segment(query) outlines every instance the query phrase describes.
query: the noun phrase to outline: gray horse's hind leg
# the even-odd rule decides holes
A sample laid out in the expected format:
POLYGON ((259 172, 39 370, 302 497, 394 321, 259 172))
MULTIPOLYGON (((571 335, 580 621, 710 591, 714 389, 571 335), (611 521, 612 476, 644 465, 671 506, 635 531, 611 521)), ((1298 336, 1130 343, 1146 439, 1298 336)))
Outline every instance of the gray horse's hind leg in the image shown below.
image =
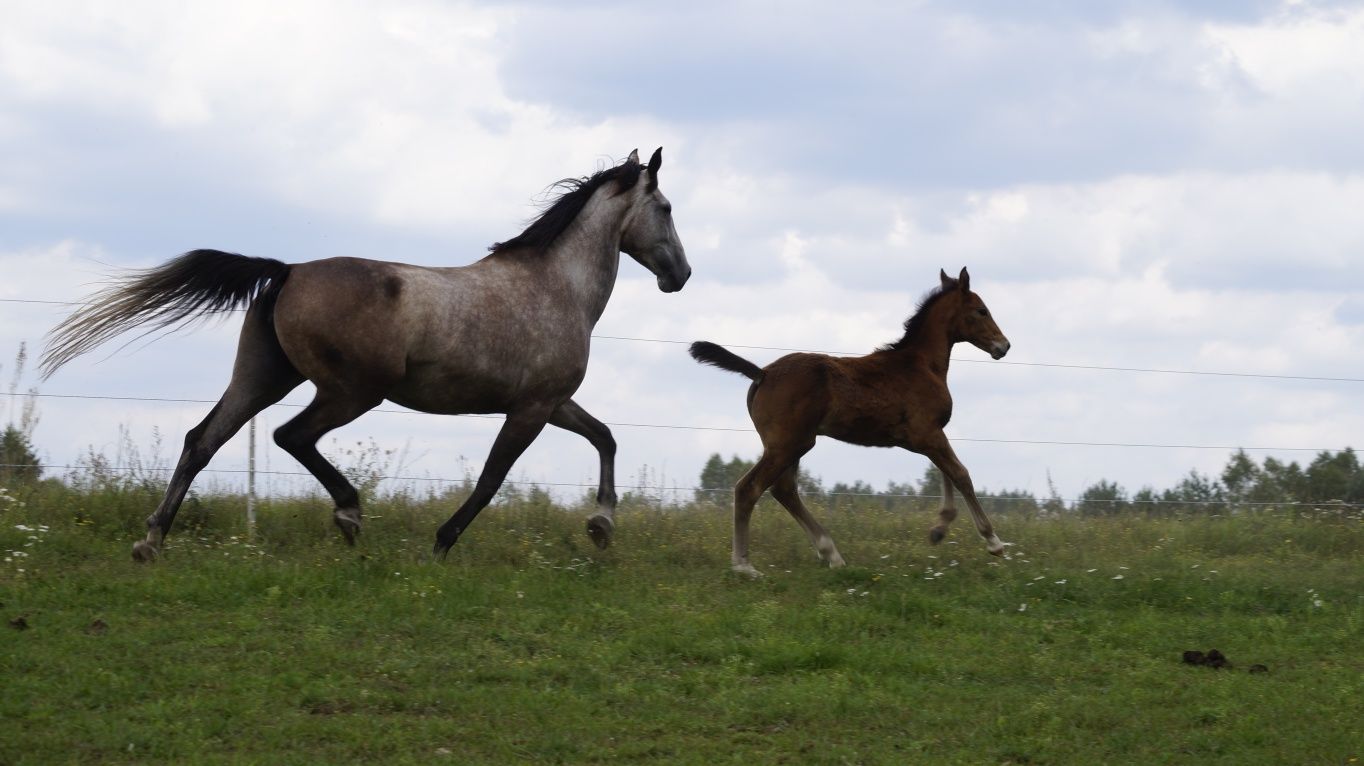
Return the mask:
POLYGON ((247 314, 240 337, 231 380, 222 397, 202 422, 187 433, 182 454, 169 482, 164 498, 156 510, 147 520, 148 532, 146 539, 133 545, 132 557, 139 561, 150 561, 155 559, 192 482, 213 456, 252 416, 281 399, 304 379, 286 358, 264 313, 269 307, 253 307, 247 314))
POLYGON ((276 443, 297 460, 322 484, 334 501, 333 520, 349 544, 353 545, 360 530, 362 517, 358 492, 354 487, 316 448, 316 443, 323 435, 354 420, 381 402, 383 397, 347 394, 319 387, 316 397, 301 413, 276 430, 274 436, 276 443))
POLYGON ((614 533, 614 513, 617 503, 617 497, 614 485, 614 460, 616 452, 616 443, 608 427, 588 413, 579 405, 570 400, 560 405, 550 416, 550 424, 583 436, 597 449, 600 459, 600 471, 599 486, 596 500, 598 511, 587 521, 587 532, 599 549, 605 549, 611 544, 614 533))

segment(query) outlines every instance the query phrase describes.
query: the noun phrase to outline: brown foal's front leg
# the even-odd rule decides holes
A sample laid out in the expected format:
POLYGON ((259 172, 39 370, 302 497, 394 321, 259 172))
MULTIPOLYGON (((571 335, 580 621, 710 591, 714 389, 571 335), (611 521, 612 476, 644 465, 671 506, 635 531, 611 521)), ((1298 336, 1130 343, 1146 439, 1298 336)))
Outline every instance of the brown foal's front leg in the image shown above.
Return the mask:
MULTIPOLYGON (((978 532, 986 542, 988 552, 997 556, 1003 556, 1005 545, 994 532, 991 522, 981 507, 976 495, 969 473, 956 456, 944 433, 939 432, 918 450, 932 461, 942 473, 946 482, 950 482, 962 496, 967 504, 978 532)), ((948 500, 950 489, 945 487, 944 504, 948 500)), ((939 516, 948 510, 945 505, 939 516)))
POLYGON ((952 483, 940 470, 942 481, 942 496, 938 523, 930 531, 929 535, 931 544, 939 544, 945 537, 949 526, 957 518, 957 511, 954 500, 954 491, 952 483))

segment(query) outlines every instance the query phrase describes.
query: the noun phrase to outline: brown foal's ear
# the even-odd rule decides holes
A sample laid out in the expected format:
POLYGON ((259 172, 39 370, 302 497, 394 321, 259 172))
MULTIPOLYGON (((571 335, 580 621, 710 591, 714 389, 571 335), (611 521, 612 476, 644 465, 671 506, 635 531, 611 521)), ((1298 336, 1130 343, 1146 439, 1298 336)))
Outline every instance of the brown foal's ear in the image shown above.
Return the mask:
POLYGON ((626 164, 632 164, 630 163, 639 164, 639 158, 638 149, 633 149, 627 158, 626 164))
POLYGON ((940 278, 943 291, 944 290, 952 289, 954 280, 946 274, 945 270, 940 269, 940 278))
POLYGON ((959 287, 962 292, 967 292, 970 288, 970 278, 967 269, 963 267, 958 278, 959 287))
POLYGON ((662 148, 658 147, 652 155, 647 167, 650 173, 656 175, 661 167, 662 161, 662 148))

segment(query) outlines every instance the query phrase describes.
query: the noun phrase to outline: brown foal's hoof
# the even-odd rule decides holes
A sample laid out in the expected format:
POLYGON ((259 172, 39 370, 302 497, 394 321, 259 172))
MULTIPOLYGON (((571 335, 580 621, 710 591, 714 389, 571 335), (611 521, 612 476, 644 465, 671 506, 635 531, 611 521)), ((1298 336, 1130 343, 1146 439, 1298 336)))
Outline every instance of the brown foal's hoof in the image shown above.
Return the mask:
POLYGON ((132 559, 137 562, 148 563, 155 561, 159 555, 157 549, 145 540, 136 542, 132 549, 132 559))
POLYGON ((929 538, 930 543, 935 545, 941 542, 946 537, 946 531, 937 527, 930 529, 929 538))
POLYGON ((610 546, 614 533, 614 523, 610 518, 599 514, 591 517, 587 523, 587 533, 598 549, 604 550, 610 546))

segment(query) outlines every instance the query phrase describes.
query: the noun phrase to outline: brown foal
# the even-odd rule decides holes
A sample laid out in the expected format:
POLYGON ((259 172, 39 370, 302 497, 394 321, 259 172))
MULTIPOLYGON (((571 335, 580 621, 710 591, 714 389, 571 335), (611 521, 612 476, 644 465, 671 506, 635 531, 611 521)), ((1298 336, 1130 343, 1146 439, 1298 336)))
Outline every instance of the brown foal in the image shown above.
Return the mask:
POLYGON ((997 537, 974 492, 970 476, 953 451, 943 430, 952 415, 952 400, 946 383, 951 349, 957 342, 968 342, 999 360, 1011 347, 980 297, 970 290, 970 277, 964 267, 956 280, 940 271, 941 286, 927 295, 906 322, 903 338, 864 357, 843 358, 811 353, 791 353, 762 368, 715 344, 703 341, 692 344, 690 354, 700 362, 745 375, 753 381, 748 392, 748 410, 763 444, 763 455, 735 487, 732 569, 752 576, 760 575, 748 561, 749 521, 756 502, 768 488, 804 529, 821 558, 833 568, 845 565, 831 537, 804 506, 796 489, 799 459, 814 446, 817 436, 827 436, 856 445, 903 448, 927 456, 943 474, 943 496, 938 523, 930 530, 930 541, 940 543, 955 516, 954 488, 963 496, 990 554, 1002 555, 1005 544, 997 537))

